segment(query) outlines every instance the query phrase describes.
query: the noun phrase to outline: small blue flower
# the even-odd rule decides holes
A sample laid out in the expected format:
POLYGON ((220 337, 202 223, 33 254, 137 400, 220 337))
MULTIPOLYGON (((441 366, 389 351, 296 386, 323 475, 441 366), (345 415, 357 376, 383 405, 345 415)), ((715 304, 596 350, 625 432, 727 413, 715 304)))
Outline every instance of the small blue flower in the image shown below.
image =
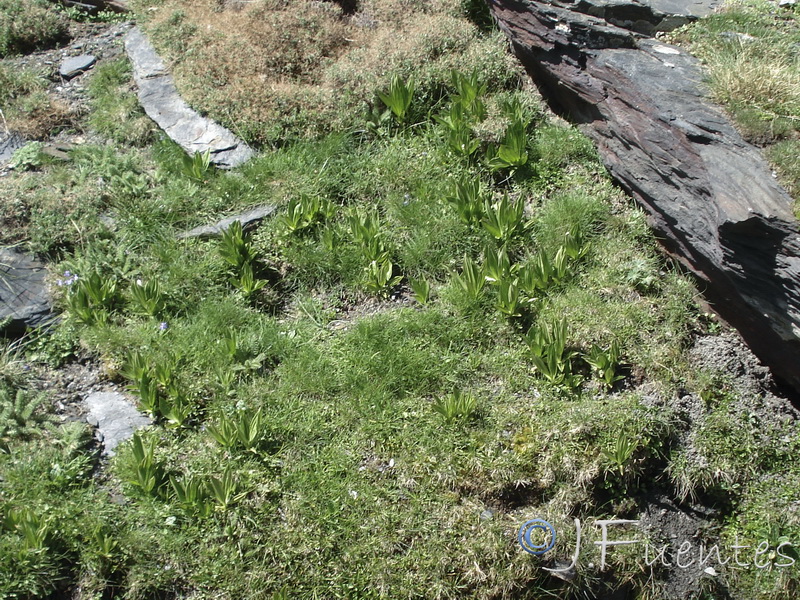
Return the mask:
POLYGON ((63 279, 59 279, 55 282, 59 287, 70 286, 77 282, 79 278, 77 274, 75 274, 68 270, 65 270, 62 275, 63 279))
POLYGON ((168 328, 168 323, 166 322, 161 322, 158 327, 160 331, 166 331, 168 328))

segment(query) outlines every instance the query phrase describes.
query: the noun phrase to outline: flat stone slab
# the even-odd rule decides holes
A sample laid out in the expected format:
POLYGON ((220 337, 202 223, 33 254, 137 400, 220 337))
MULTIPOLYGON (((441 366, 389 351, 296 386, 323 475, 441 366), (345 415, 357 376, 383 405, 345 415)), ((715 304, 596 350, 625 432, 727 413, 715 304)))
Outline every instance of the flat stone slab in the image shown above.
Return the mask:
POLYGON ((184 239, 197 237, 202 238, 210 238, 219 236, 235 222, 240 222, 243 228, 250 224, 257 222, 274 213, 277 208, 272 205, 257 206, 245 212, 223 219, 212 225, 206 225, 197 227, 189 231, 177 234, 178 239, 184 239))
POLYGON ((138 87, 138 98, 147 115, 157 123, 169 137, 181 146, 189 154, 210 152, 211 163, 220 168, 235 168, 249 160, 254 154, 253 150, 243 141, 226 128, 198 114, 179 95, 172 78, 161 59, 143 33, 138 28, 134 28, 126 35, 125 48, 133 64, 134 79, 138 87))
POLYGON ((51 305, 45 280, 46 272, 44 265, 33 256, 13 248, 0 248, 0 323, 10 318, 9 323, 3 328, 3 332, 13 335, 23 335, 27 328, 45 324, 52 319, 51 305))
POLYGON ((96 62, 96 57, 92 55, 79 55, 81 56, 72 57, 65 59, 62 63, 59 70, 61 76, 66 79, 71 79, 90 69, 96 62))
POLYGON ((87 422, 97 428, 99 441, 103 443, 104 448, 103 455, 114 456, 114 450, 118 444, 132 437, 135 431, 153 424, 151 419, 139 412, 131 401, 119 392, 95 392, 88 395, 84 401, 89 411, 87 422))
POLYGON ((0 165, 11 160, 15 151, 21 148, 26 144, 26 140, 21 136, 13 132, 6 134, 0 134, 0 165))

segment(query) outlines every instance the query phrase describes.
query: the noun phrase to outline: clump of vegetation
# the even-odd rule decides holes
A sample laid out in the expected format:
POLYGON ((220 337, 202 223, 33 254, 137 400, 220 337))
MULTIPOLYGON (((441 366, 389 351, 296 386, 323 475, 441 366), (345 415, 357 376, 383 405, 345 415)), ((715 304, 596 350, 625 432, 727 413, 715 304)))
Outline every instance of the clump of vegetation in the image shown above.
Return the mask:
POLYGON ((48 83, 46 76, 30 69, 16 67, 4 62, 0 62, 0 102, 3 112, 3 119, 0 123, 0 127, 12 130, 29 139, 44 139, 70 122, 72 115, 67 107, 50 96, 46 90, 48 83))
POLYGON ((68 34, 68 20, 56 10, 54 4, 45 0, 1 0, 0 5, 0 57, 15 53, 20 53, 51 46, 66 39, 68 34))
POLYGON ((91 99, 92 112, 89 116, 89 125, 100 133, 118 142, 140 146, 151 141, 154 130, 154 124, 144 113, 135 94, 130 90, 131 66, 127 58, 122 57, 108 62, 102 62, 95 67, 88 84, 88 92, 91 99))

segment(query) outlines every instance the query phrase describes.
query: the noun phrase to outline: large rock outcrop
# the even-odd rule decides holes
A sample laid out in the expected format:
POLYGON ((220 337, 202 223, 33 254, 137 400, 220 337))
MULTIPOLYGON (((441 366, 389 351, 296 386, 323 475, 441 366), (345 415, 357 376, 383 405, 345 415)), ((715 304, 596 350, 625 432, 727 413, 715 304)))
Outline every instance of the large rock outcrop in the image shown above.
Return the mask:
MULTIPOLYGON (((604 162, 615 180, 647 210, 651 224, 667 250, 701 280, 701 290, 716 311, 740 332, 747 343, 778 377, 800 392, 800 231, 792 210, 793 200, 776 182, 760 152, 741 138, 723 111, 708 101, 701 66, 683 50, 646 37, 651 30, 672 28, 666 0, 653 0, 661 15, 633 0, 577 0, 573 3, 508 0, 487 0, 499 25, 511 41, 513 49, 553 109, 577 123, 596 144, 604 162)), ((678 17, 690 20, 695 14, 685 9, 678 17)), ((700 5, 700 15, 712 5, 700 5)), ((689 1, 678 7, 692 7, 689 1)))
POLYGON ((43 264, 33 256, 11 247, 0 248, 0 333, 17 336, 25 334, 26 329, 48 324, 53 318, 46 280, 46 270, 43 264))

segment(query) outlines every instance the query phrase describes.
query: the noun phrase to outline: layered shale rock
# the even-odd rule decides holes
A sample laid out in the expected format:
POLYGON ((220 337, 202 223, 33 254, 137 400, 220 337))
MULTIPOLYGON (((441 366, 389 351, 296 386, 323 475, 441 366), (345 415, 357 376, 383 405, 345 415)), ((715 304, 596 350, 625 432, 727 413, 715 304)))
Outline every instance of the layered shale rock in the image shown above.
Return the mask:
POLYGON ((674 0, 655 0, 648 5, 630 0, 577 0, 573 3, 553 1, 487 0, 499 25, 511 41, 513 49, 553 109, 579 125, 596 144, 604 162, 615 180, 647 210, 651 224, 667 250, 700 279, 701 289, 716 311, 738 330, 756 354, 783 380, 800 392, 800 232, 792 210, 793 200, 777 183, 758 149, 743 141, 723 111, 708 101, 701 66, 682 50, 647 37, 649 33, 674 27, 673 17, 685 21, 711 11, 715 3, 696 4, 674 0))

